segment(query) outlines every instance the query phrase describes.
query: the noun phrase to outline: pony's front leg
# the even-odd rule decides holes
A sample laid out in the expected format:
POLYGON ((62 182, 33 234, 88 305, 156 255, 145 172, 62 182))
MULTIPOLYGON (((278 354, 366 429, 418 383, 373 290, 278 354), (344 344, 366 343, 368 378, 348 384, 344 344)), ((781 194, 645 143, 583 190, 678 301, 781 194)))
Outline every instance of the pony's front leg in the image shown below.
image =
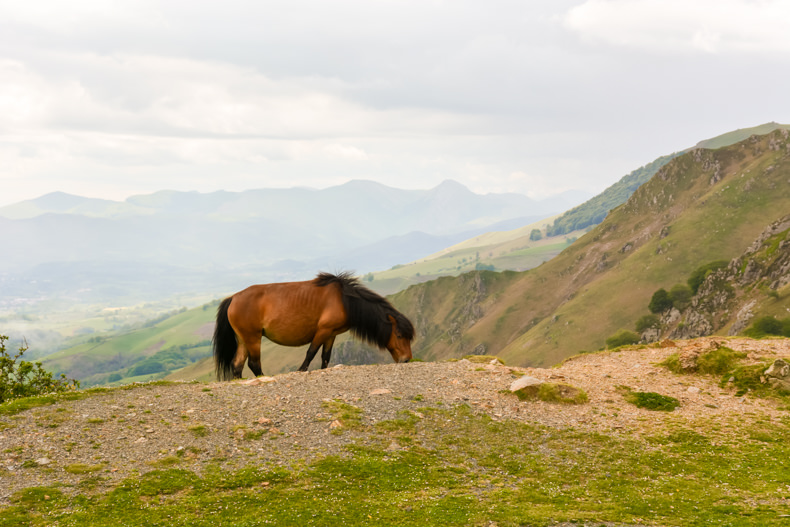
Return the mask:
POLYGON ((321 368, 323 369, 327 368, 331 358, 331 355, 335 337, 331 337, 326 341, 325 341, 323 345, 322 356, 322 363, 321 368))
POLYGON ((298 371, 304 372, 307 371, 311 362, 314 358, 322 342, 314 340, 310 345, 306 353, 305 359, 298 371))

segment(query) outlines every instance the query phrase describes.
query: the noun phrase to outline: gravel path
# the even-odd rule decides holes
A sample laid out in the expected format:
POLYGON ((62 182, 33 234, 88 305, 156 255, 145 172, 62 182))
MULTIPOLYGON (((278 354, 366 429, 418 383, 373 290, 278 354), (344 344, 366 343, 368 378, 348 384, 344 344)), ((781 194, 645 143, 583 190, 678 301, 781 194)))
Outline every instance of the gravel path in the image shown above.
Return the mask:
POLYGON ((476 413, 486 413, 496 420, 510 419, 559 428, 575 428, 629 436, 659 433, 663 427, 708 416, 723 422, 750 413, 777 420, 788 415, 771 400, 735 397, 732 390, 719 388, 717 378, 700 376, 677 376, 656 365, 673 352, 710 348, 718 341, 731 348, 748 351, 750 360, 790 357, 790 339, 762 340, 710 338, 677 343, 677 347, 638 349, 578 356, 553 369, 519 368, 467 361, 340 367, 306 373, 292 373, 257 380, 205 384, 143 385, 96 394, 84 399, 32 409, 11 417, 0 417, 0 503, 5 504, 12 493, 21 488, 59 483, 73 485, 100 474, 109 486, 132 475, 167 466, 169 460, 179 459, 177 467, 199 472, 209 462, 237 468, 248 465, 295 465, 329 454, 339 454, 347 444, 367 442, 365 431, 346 429, 337 419, 337 410, 357 407, 362 425, 398 418, 404 411, 420 417, 420 408, 466 404, 476 413), (521 402, 507 391, 512 381, 523 375, 572 385, 586 390, 590 403, 581 405, 561 405, 538 402, 521 402), (615 387, 623 385, 642 391, 653 391, 680 399, 682 406, 672 413, 644 411, 625 402, 615 387))

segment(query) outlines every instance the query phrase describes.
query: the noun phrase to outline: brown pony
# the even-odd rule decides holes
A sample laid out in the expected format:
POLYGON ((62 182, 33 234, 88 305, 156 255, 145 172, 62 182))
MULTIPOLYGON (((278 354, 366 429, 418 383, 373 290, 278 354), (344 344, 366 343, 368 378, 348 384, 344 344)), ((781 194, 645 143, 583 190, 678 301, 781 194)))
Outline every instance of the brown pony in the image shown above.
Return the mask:
POLYGON ((414 337, 413 324, 383 297, 363 286, 348 271, 337 275, 322 272, 312 281, 254 285, 222 301, 218 309, 213 345, 217 379, 224 380, 241 377, 245 361, 256 376, 262 375, 260 359, 261 335, 283 346, 298 346, 309 344, 304 361, 298 371, 306 371, 319 348, 323 347, 321 368, 326 368, 329 363, 333 344, 336 336, 349 330, 357 337, 373 345, 389 351, 396 363, 407 362, 412 358, 411 343, 414 337))

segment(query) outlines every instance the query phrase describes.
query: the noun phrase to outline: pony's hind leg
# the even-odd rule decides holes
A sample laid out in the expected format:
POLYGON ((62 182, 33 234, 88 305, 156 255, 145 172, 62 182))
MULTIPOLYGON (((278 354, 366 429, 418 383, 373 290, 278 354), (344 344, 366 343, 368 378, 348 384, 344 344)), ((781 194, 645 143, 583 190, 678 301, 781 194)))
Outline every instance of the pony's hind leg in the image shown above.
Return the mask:
POLYGON ((233 378, 236 379, 241 379, 243 370, 248 357, 248 352, 246 347, 240 338, 238 340, 237 349, 236 353, 232 362, 233 378))
MULTIPOLYGON (((257 377, 263 375, 260 358, 261 343, 260 336, 257 335, 253 337, 245 336, 244 345, 246 352, 238 370, 238 376, 240 379, 245 360, 253 374, 257 377)), ((236 373, 236 364, 234 361, 234 373, 236 373)))

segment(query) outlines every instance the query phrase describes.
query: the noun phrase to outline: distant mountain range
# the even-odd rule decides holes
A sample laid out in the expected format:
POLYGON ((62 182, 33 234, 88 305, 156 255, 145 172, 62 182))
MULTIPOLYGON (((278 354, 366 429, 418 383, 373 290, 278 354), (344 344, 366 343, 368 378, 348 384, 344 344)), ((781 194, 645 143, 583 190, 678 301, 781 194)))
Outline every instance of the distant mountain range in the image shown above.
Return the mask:
POLYGON ((145 301, 186 292, 222 293, 251 283, 311 277, 317 269, 349 268, 362 272, 404 263, 480 233, 499 228, 512 228, 567 209, 588 197, 580 193, 568 193, 540 202, 519 194, 476 194, 457 182, 446 181, 431 190, 402 190, 369 181, 355 181, 322 190, 294 188, 207 193, 166 191, 131 197, 122 202, 81 197, 59 192, 0 208, 0 243, 4 254, 0 262, 0 301, 57 297, 71 301, 145 301))

